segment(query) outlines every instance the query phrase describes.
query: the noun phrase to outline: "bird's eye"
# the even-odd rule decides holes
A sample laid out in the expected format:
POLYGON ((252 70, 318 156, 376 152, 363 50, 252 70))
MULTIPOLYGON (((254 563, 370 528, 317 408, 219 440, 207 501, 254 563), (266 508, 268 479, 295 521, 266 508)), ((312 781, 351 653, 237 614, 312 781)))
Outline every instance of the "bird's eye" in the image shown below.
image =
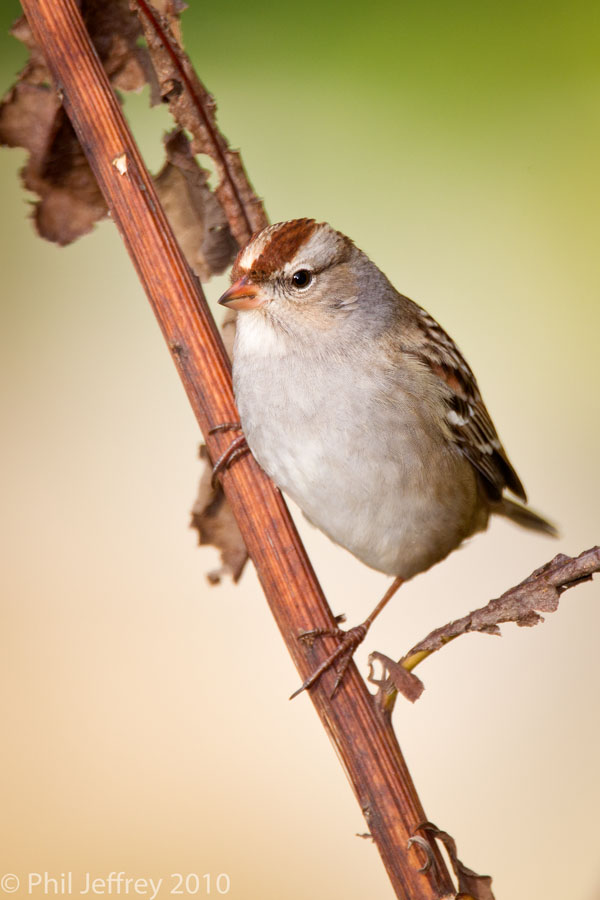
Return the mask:
POLYGON ((309 286, 312 281, 312 276, 311 272, 305 269, 301 269, 293 273, 292 277, 292 281, 295 287, 301 288, 305 288, 309 286))

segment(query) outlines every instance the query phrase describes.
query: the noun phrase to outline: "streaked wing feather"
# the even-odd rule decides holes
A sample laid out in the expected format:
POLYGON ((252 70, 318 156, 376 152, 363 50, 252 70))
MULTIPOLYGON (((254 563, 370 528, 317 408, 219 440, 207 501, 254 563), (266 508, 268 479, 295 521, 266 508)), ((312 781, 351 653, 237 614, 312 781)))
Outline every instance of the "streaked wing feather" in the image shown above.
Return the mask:
POLYGON ((453 341, 440 325, 424 310, 418 307, 418 323, 423 332, 423 346, 427 348, 425 353, 417 354, 448 387, 447 402, 447 424, 454 439, 464 455, 481 475, 491 500, 501 499, 503 489, 507 487, 525 502, 526 496, 522 483, 507 457, 482 398, 472 371, 453 341))

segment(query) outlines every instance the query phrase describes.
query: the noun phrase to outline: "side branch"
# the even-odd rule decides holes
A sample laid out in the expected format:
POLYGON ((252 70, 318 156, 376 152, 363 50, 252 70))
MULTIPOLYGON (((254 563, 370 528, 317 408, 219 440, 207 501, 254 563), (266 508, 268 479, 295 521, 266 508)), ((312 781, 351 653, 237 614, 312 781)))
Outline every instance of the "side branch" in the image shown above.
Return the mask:
POLYGON ((423 690, 422 682, 410 673, 422 661, 458 636, 472 632, 500 635, 500 624, 513 622, 522 627, 537 625, 545 620, 541 614, 553 612, 558 608, 560 597, 566 590, 591 579, 594 574, 600 571, 600 547, 596 546, 574 558, 560 554, 534 572, 524 580, 484 606, 459 619, 437 628, 415 645, 397 663, 380 654, 371 654, 371 661, 378 659, 388 672, 388 677, 381 680, 369 679, 379 686, 379 704, 388 715, 391 711, 397 694, 401 693, 414 702, 423 690))
MULTIPOLYGON (((214 460, 226 448, 228 436, 209 430, 223 422, 238 419, 231 388, 229 362, 200 287, 186 263, 161 208, 151 180, 83 24, 76 0, 22 0, 22 5, 80 141, 143 284, 214 460)), ((407 847, 417 825, 426 818, 391 727, 381 715, 353 664, 333 702, 329 699, 334 673, 328 673, 309 695, 339 755, 380 852, 397 896, 420 900, 437 900, 455 893, 447 869, 435 845, 428 841, 437 865, 420 873, 421 852, 407 847)), ((332 649, 333 641, 323 641, 323 646, 303 647, 296 636, 312 628, 333 628, 335 623, 281 496, 249 455, 224 474, 224 487, 271 608, 303 681, 332 649)))

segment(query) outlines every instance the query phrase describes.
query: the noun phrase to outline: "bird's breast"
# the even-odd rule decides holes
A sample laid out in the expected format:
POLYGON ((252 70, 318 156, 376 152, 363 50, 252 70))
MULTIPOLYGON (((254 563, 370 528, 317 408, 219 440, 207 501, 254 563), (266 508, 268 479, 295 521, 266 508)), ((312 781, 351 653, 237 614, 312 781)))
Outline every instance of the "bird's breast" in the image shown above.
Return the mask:
MULTIPOLYGON (((257 345, 237 336, 234 360, 234 389, 244 432, 253 455, 272 480, 296 502, 310 521, 373 568, 407 578, 446 555, 452 547, 439 549, 440 541, 422 535, 424 531, 448 530, 444 540, 456 546, 468 530, 464 520, 473 514, 453 508, 453 498, 448 496, 448 477, 456 479, 455 467, 472 482, 474 499, 474 476, 454 451, 432 466, 432 454, 438 453, 440 442, 425 411, 414 404, 400 386, 391 384, 383 371, 356 358, 343 360, 337 353, 328 358, 291 352, 257 352, 257 345), (452 519, 449 533, 444 517, 452 519)), ((466 496, 462 485, 457 500, 466 496)))

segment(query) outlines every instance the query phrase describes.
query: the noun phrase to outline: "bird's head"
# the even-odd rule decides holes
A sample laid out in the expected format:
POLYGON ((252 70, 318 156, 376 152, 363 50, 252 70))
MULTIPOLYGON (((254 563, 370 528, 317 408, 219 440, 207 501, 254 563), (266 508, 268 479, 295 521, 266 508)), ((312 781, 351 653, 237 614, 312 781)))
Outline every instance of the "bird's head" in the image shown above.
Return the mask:
POLYGON ((257 233, 240 252, 232 269, 232 285, 218 301, 223 305, 239 311, 257 311, 266 318, 290 331, 295 331, 294 326, 324 330, 330 328, 338 319, 355 308, 359 291, 358 283, 360 260, 364 255, 356 248, 351 240, 327 224, 304 218, 272 225, 257 233))

